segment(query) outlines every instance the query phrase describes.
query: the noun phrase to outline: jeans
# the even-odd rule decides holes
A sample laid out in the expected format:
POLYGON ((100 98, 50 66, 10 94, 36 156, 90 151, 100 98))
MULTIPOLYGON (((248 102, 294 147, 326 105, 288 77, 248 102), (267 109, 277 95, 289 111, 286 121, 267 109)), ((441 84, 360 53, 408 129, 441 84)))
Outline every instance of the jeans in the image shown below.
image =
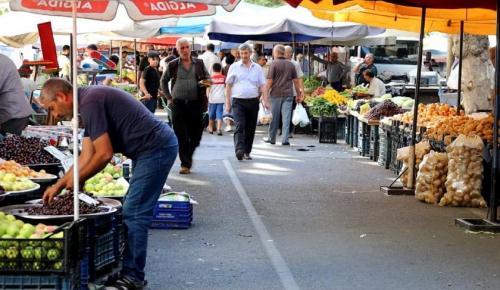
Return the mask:
POLYGON ((148 110, 154 114, 157 107, 158 98, 152 98, 148 100, 141 100, 141 102, 145 105, 148 110))
POLYGON ((181 166, 184 167, 191 168, 192 164, 192 157, 196 149, 200 144, 204 127, 203 120, 203 105, 201 101, 192 101, 174 100, 172 108, 172 124, 179 143, 179 157, 181 161, 181 166))
POLYGON ((258 115, 259 109, 259 98, 243 99, 233 98, 232 103, 232 109, 234 121, 236 126, 234 136, 235 152, 242 151, 247 154, 251 153, 252 148, 256 129, 258 115))
POLYGON ((209 103, 209 120, 222 120, 223 117, 224 105, 223 103, 209 103))
POLYGON ((281 118, 283 123, 282 132, 282 143, 287 143, 289 136, 289 131, 291 119, 292 114, 293 96, 287 97, 271 97, 271 106, 272 120, 269 127, 269 138, 270 142, 275 143, 277 133, 280 123, 281 118))
POLYGON ((173 141, 173 145, 159 148, 153 152, 140 156, 134 161, 133 172, 128 193, 124 199, 123 208, 123 221, 126 232, 126 242, 123 260, 123 265, 122 274, 137 282, 144 281, 145 274, 144 270, 146 262, 148 235, 148 229, 153 217, 154 208, 165 183, 168 175, 177 155, 178 147, 173 141))

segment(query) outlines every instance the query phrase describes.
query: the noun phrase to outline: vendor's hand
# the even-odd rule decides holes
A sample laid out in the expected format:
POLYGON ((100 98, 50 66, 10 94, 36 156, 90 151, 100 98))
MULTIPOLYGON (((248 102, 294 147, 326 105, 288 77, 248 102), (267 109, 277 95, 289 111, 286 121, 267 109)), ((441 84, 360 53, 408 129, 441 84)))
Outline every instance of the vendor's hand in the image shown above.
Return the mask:
POLYGON ((50 204, 55 196, 56 196, 61 192, 62 188, 58 183, 55 184, 51 186, 46 189, 43 195, 43 203, 46 204, 50 204))
POLYGON ((148 95, 147 93, 144 97, 144 99, 149 100, 153 97, 148 93, 148 95))

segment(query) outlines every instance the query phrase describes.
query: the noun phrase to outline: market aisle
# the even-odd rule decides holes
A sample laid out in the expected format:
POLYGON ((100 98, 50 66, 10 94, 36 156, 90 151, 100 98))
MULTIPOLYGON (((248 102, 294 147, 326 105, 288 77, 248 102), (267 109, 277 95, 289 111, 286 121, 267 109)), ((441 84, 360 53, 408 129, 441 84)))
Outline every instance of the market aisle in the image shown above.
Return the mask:
POLYGON ((169 182, 174 188, 192 192, 200 203, 195 209, 195 226, 187 231, 152 231, 147 272, 152 289, 283 289, 279 278, 256 232, 222 161, 227 159, 270 235, 277 250, 290 270, 300 289, 497 289, 500 284, 500 244, 497 236, 469 234, 453 226, 454 218, 472 216, 482 212, 477 210, 434 207, 420 203, 409 197, 386 197, 378 189, 379 185, 387 184, 394 176, 365 158, 361 158, 345 146, 320 144, 314 139, 303 136, 291 140, 294 145, 316 145, 308 152, 297 151, 298 146, 284 147, 265 144, 258 139, 254 153, 254 161, 238 163, 233 156, 232 138, 228 136, 221 137, 205 135, 202 146, 196 155, 195 173, 187 178, 174 173, 169 182))

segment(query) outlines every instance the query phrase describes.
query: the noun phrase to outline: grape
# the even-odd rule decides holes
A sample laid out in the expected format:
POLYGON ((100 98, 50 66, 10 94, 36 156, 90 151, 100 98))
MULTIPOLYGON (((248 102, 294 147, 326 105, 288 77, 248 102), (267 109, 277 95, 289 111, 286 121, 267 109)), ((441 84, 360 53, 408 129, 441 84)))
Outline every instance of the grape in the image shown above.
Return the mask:
MULTIPOLYGON (((31 207, 27 209, 28 214, 33 215, 74 215, 74 198, 72 192, 66 192, 66 193, 55 197, 49 205, 45 204, 41 207, 31 207)), ((105 209, 85 203, 86 202, 80 202, 80 214, 90 214, 97 213, 105 211, 105 209)))
POLYGON ((29 137, 29 138, 21 136, 11 135, 0 142, 0 158, 7 160, 14 160, 23 165, 42 164, 57 163, 60 162, 43 148, 49 146, 48 142, 36 137, 29 137))
POLYGON ((397 114, 403 113, 403 110, 398 106, 396 104, 389 100, 385 100, 384 102, 377 105, 370 110, 365 116, 368 120, 379 120, 384 117, 390 117, 397 114))

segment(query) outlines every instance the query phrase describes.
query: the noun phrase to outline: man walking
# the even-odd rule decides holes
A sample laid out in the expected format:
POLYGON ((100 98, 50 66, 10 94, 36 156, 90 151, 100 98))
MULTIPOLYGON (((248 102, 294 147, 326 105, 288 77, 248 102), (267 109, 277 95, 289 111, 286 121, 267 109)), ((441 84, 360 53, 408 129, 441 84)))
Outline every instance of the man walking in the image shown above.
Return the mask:
POLYGON ((28 98, 26 98, 20 76, 14 62, 6 56, 0 53, 0 132, 0 136, 8 133, 20 135, 23 129, 28 125, 30 117, 32 113, 32 109, 28 98))
POLYGON ((201 56, 197 57, 202 60, 205 66, 205 68, 211 76, 213 73, 213 64, 217 63, 221 63, 221 61, 219 57, 214 53, 215 46, 211 43, 210 42, 207 46, 206 50, 201 56))
POLYGON ((325 60, 318 57, 312 54, 313 59, 321 63, 326 65, 327 69, 326 74, 327 72, 327 79, 332 88, 340 92, 343 90, 342 81, 344 77, 346 72, 346 68, 344 64, 338 61, 338 56, 337 52, 332 51, 330 57, 330 61, 325 60))
MULTIPOLYGON (((147 252, 148 228, 153 216, 153 211, 171 168, 177 156, 177 141, 170 127, 157 119, 141 104, 125 91, 105 86, 90 86, 78 89, 79 111, 85 130, 79 162, 79 177, 81 184, 104 168, 109 162, 115 153, 122 153, 133 160, 134 168, 129 188, 122 207, 124 224, 126 229, 125 246, 121 275, 116 281, 108 281, 112 284, 104 289, 136 290, 144 288, 145 269, 147 252)), ((43 86, 40 101, 45 108, 49 108, 56 117, 72 117, 74 87, 67 81, 62 79, 49 79, 43 86)), ((44 192, 43 199, 45 203, 50 203, 54 197, 64 189, 73 190, 73 168, 66 175, 44 192)))
MULTIPOLYGON (((285 46, 285 58, 291 62, 294 66, 297 74, 297 78, 299 79, 299 89, 298 89, 303 95, 304 89, 304 85, 303 78, 304 74, 299 63, 293 59, 293 47, 289 46, 285 46)), ((297 104, 296 99, 298 94, 297 93, 297 89, 293 87, 293 95, 294 99, 293 100, 292 111, 295 109, 297 104)), ((292 138, 291 132, 293 131, 293 123, 290 122, 290 128, 289 126, 290 133, 289 138, 292 138)))
MULTIPOLYGON (((234 137, 235 153, 238 160, 252 160, 250 154, 252 149, 256 127, 259 108, 259 99, 260 91, 266 95, 264 74, 261 67, 250 59, 252 49, 250 45, 242 43, 239 47, 239 53, 241 60, 233 64, 229 69, 226 81, 226 110, 232 110, 234 119, 236 126, 234 137)), ((263 98, 268 99, 265 95, 263 98)))
POLYGON ((285 47, 282 45, 276 45, 273 49, 274 60, 271 65, 267 77, 266 91, 263 95, 267 104, 267 93, 269 92, 271 103, 272 120, 269 129, 269 136, 265 141, 274 145, 281 118, 283 123, 282 134, 282 146, 290 145, 288 138, 289 138, 289 131, 292 112, 293 100, 293 88, 297 89, 297 95, 296 99, 297 103, 302 102, 302 92, 300 88, 300 84, 295 67, 292 63, 285 58, 285 47))
POLYGON ((196 148, 199 146, 204 128, 203 123, 203 114, 206 110, 208 103, 205 87, 201 85, 201 81, 210 78, 201 59, 191 58, 191 46, 189 40, 181 38, 177 40, 176 46, 180 57, 168 63, 167 69, 163 74, 161 79, 162 89, 171 105, 172 115, 172 124, 179 143, 179 155, 181 162, 181 167, 180 174, 190 174, 192 165, 192 158, 196 148), (171 90, 169 88, 168 83, 172 79, 171 90))

